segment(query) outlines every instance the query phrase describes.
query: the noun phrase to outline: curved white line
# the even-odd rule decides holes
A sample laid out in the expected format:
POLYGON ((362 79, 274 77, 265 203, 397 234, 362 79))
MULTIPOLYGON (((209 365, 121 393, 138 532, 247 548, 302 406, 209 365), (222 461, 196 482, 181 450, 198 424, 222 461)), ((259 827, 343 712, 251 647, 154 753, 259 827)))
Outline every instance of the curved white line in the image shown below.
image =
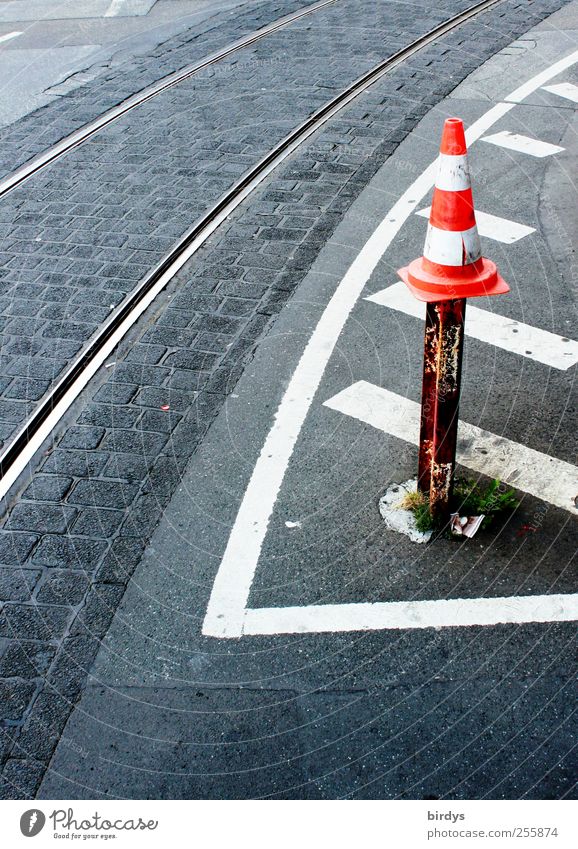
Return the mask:
MULTIPOLYGON (((346 273, 324 311, 306 347, 282 399, 244 495, 212 590, 203 626, 203 634, 223 638, 243 636, 249 594, 272 512, 298 437, 330 357, 346 322, 373 271, 404 223, 434 184, 437 166, 436 158, 403 194, 370 237, 346 273)), ((578 50, 533 77, 506 98, 507 102, 497 103, 466 130, 466 141, 469 146, 522 100, 550 79, 578 61, 578 50)))

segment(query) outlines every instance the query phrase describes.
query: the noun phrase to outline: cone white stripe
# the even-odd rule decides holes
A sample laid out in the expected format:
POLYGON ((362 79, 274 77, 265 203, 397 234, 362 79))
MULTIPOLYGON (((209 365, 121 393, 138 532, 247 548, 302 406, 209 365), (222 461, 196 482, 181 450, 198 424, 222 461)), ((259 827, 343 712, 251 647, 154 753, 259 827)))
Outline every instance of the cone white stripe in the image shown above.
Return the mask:
POLYGON ((467 154, 459 155, 451 155, 440 153, 438 160, 438 171, 435 184, 437 188, 446 191, 463 191, 471 187, 467 158, 467 154))
MULTIPOLYGON (((434 263, 449 266, 459 266, 468 265, 481 258, 481 246, 476 226, 464 231, 454 231, 442 230, 429 223, 426 238, 423 256, 434 263)), ((440 280, 443 285, 446 280, 440 280)))

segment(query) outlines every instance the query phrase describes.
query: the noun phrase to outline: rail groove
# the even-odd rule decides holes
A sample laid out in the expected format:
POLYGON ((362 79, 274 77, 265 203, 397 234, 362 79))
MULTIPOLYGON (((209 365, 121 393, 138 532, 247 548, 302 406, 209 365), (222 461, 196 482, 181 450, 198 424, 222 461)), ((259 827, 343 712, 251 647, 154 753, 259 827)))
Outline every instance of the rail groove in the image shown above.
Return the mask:
POLYGON ((317 3, 285 16, 216 52, 205 57, 199 61, 167 76, 131 96, 116 106, 106 111, 33 158, 6 177, 0 180, 0 198, 4 195, 74 148, 80 145, 101 130, 132 110, 148 101, 154 97, 188 79, 200 71, 216 63, 297 21, 323 8, 339 2, 339 0, 321 0, 317 3))
POLYGON ((115 347, 158 294, 219 226, 265 178, 327 121, 387 73, 437 39, 463 23, 497 4, 502 0, 483 0, 469 9, 447 20, 376 66, 315 112, 288 135, 236 182, 204 216, 192 226, 157 266, 149 273, 104 322, 98 333, 91 339, 30 417, 0 456, 0 498, 4 497, 55 426, 115 347))

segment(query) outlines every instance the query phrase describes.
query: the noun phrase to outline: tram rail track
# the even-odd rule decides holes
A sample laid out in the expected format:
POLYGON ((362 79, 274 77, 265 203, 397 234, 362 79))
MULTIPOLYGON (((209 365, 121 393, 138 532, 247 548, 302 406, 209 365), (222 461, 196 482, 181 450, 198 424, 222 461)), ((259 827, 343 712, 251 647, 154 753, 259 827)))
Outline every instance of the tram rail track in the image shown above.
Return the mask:
POLYGON ((318 2, 285 16, 207 56, 200 60, 166 76, 146 87, 77 129, 0 180, 0 198, 70 151, 82 144, 97 133, 131 111, 171 88, 189 79, 201 71, 226 59, 235 53, 324 8, 336 4, 340 0, 320 0, 318 2))
MULTIPOLYGON (((443 22, 375 66, 344 89, 296 127, 254 165, 186 232, 166 255, 115 309, 68 367, 0 455, 0 497, 4 498, 54 428, 113 350, 148 307, 182 267, 200 248, 223 221, 280 165, 301 145, 330 119, 389 72, 439 38, 500 2, 502 0, 483 0, 443 22)), ((329 4, 330 0, 310 7, 310 11, 329 4)))

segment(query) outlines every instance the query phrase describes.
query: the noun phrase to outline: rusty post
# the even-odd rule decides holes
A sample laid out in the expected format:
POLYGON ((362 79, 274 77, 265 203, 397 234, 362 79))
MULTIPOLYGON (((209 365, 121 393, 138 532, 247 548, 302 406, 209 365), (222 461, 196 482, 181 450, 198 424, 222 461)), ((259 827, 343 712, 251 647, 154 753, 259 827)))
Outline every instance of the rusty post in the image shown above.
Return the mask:
POLYGON ((449 520, 451 498, 455 466, 459 403, 466 299, 427 302, 424 345, 424 356, 418 482, 418 489, 429 497, 431 514, 435 520, 442 523, 449 520))

